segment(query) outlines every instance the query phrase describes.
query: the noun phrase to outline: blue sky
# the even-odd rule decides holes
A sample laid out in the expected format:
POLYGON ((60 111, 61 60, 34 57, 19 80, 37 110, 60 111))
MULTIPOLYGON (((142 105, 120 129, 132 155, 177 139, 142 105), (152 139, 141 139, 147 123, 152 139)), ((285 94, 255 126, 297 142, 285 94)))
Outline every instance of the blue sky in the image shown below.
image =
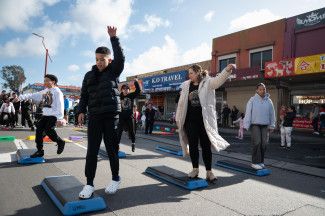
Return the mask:
POLYGON ((25 84, 43 81, 45 54, 40 38, 32 35, 33 32, 44 36, 46 45, 53 61, 48 64, 48 72, 57 75, 59 79, 59 84, 64 84, 80 86, 84 75, 95 62, 94 51, 96 47, 104 45, 111 47, 106 30, 106 25, 114 25, 118 27, 118 34, 125 52, 126 60, 125 69, 121 76, 122 81, 128 76, 210 59, 212 39, 216 37, 279 19, 286 18, 325 6, 325 0, 227 0, 205 0, 201 1, 191 0, 83 0, 76 1, 63 0, 0 0, 0 66, 16 64, 24 68, 27 79, 25 84))

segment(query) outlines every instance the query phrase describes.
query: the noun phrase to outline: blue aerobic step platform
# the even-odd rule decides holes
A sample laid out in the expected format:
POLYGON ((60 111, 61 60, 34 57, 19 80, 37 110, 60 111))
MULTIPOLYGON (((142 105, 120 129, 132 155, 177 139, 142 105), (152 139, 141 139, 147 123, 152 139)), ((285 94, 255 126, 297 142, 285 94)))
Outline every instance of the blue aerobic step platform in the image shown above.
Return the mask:
POLYGON ((19 164, 31 164, 44 163, 45 161, 46 160, 42 157, 32 158, 29 156, 37 151, 37 149, 18 149, 16 153, 17 156, 17 160, 19 164))
MULTIPOLYGON (((103 156, 108 157, 105 147, 100 147, 99 152, 99 154, 103 156)), ((122 151, 119 151, 118 153, 118 157, 121 158, 126 158, 126 153, 122 151)))
POLYGON ((15 137, 13 136, 0 136, 0 143, 2 141, 3 142, 10 141, 14 141, 15 139, 15 137))
POLYGON ((252 168, 251 168, 250 164, 245 163, 241 163, 225 160, 219 160, 221 161, 217 161, 216 166, 218 166, 233 170, 242 172, 258 176, 266 176, 270 174, 271 174, 271 170, 265 168, 260 170, 256 170, 252 168))
POLYGON ((106 204, 103 198, 98 196, 94 193, 90 199, 79 199, 79 194, 82 189, 84 185, 76 178, 74 176, 66 175, 61 176, 53 176, 47 177, 43 180, 41 184, 44 189, 49 196, 62 213, 64 215, 75 215, 90 212, 102 210, 106 208, 106 204))
POLYGON ((159 144, 156 148, 156 150, 157 150, 169 153, 174 155, 181 156, 183 155, 183 153, 181 149, 177 147, 169 146, 159 146, 159 144))
POLYGON ((145 171, 146 173, 151 175, 157 178, 168 182, 188 190, 193 190, 201 188, 204 188, 208 186, 208 184, 206 180, 200 178, 190 179, 188 178, 187 174, 177 170, 171 168, 166 166, 154 166, 152 167, 148 167, 145 171))

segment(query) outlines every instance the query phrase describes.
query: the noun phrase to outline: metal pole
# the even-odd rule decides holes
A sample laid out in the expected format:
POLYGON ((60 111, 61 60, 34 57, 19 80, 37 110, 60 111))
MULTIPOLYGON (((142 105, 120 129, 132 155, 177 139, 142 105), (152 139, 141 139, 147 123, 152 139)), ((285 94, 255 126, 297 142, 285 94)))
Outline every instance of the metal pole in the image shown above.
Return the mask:
POLYGON ((44 77, 47 73, 47 69, 48 55, 48 49, 46 49, 46 55, 45 62, 45 66, 44 77))

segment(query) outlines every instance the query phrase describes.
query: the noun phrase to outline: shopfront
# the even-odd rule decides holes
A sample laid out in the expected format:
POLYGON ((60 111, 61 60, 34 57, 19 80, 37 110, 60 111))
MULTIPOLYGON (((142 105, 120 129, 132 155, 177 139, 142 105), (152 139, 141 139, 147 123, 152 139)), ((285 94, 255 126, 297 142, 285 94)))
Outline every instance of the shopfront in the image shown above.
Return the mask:
POLYGON ((159 111, 161 115, 160 114, 160 119, 164 120, 168 120, 172 115, 172 113, 176 111, 176 103, 175 101, 179 91, 181 83, 182 83, 188 79, 188 70, 182 70, 180 71, 167 73, 148 77, 142 79, 143 86, 142 90, 143 94, 149 95, 147 97, 159 111))
POLYGON ((294 128, 312 129, 310 116, 314 105, 321 107, 325 103, 325 54, 319 54, 317 55, 307 56, 286 60, 282 60, 278 62, 270 62, 266 63, 266 68, 265 77, 271 79, 276 79, 287 84, 288 92, 288 102, 283 105, 294 105, 298 114, 294 122, 294 128))

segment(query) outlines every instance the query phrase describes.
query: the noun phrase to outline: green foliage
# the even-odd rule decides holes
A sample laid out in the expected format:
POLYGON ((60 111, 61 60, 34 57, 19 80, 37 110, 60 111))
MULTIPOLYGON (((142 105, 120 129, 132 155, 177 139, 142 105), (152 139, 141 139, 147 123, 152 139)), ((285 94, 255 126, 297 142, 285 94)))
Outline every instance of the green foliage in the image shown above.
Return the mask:
POLYGON ((4 88, 8 88, 14 91, 19 91, 21 87, 21 85, 25 82, 26 78, 25 75, 24 70, 21 66, 15 65, 11 65, 9 66, 4 66, 2 67, 0 75, 1 77, 4 81, 3 86, 4 88))

